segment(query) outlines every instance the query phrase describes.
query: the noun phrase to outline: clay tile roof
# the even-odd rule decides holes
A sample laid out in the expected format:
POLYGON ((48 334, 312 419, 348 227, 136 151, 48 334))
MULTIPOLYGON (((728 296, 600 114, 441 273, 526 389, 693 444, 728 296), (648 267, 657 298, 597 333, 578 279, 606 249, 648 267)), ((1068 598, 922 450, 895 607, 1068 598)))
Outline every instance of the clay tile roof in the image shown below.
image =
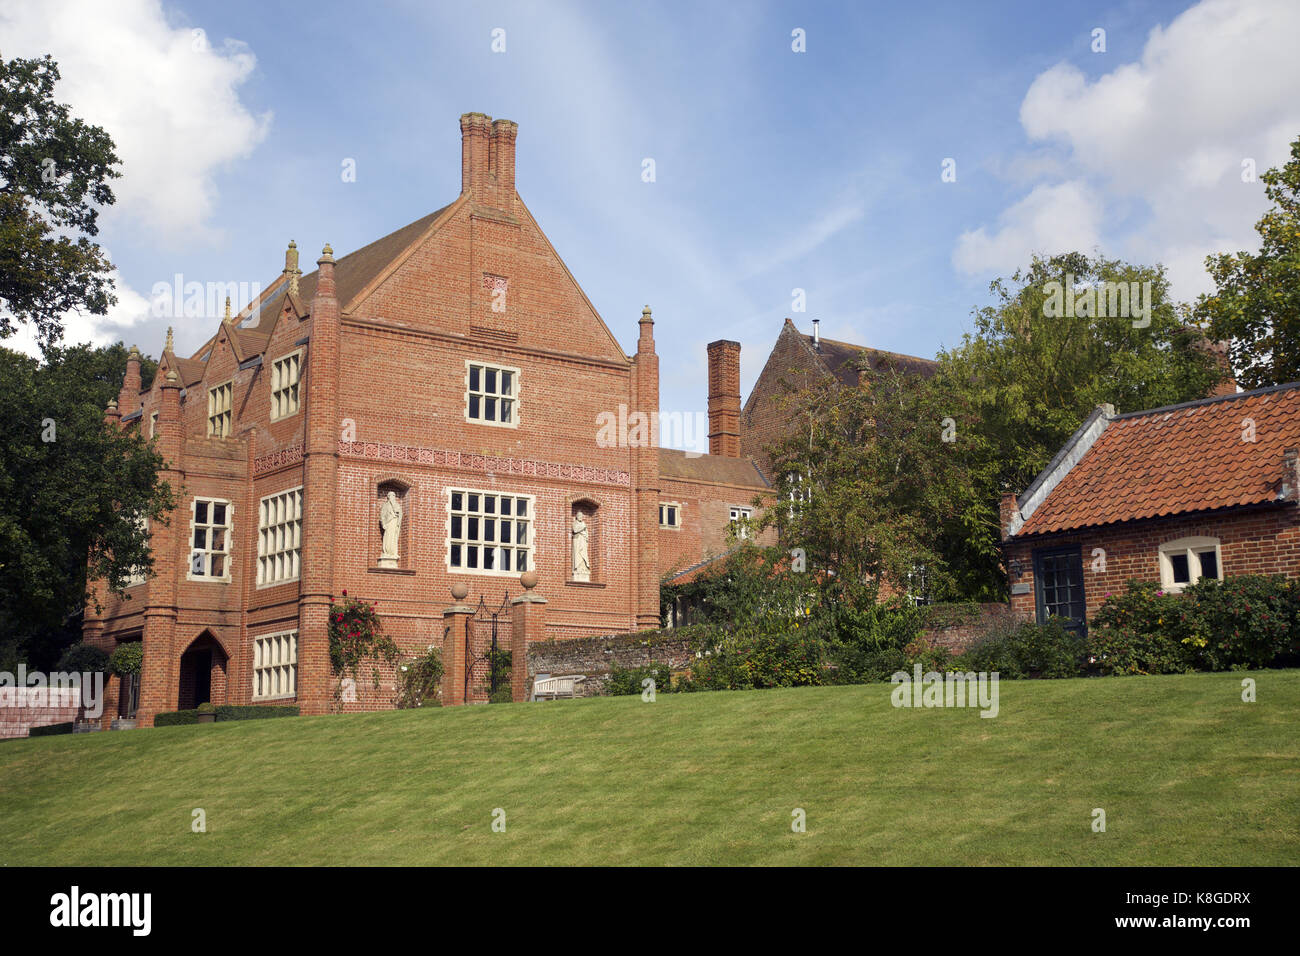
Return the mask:
MULTIPOLYGON (((341 307, 345 307, 396 258, 414 243, 452 204, 449 204, 355 251, 337 259, 335 267, 336 294, 341 307)), ((257 323, 247 326, 251 330, 268 335, 280 310, 287 287, 282 276, 277 276, 274 282, 268 286, 259 303, 260 313, 257 323)), ((316 287, 318 271, 313 271, 300 277, 298 298, 305 308, 309 305, 316 287)))
POLYGON ((1017 535, 1049 533, 1117 522, 1279 501, 1285 451, 1300 448, 1300 382, 1275 387, 1112 417, 1092 446, 1026 520, 1017 535), (1252 421, 1255 441, 1244 440, 1252 421))
POLYGON ((750 458, 733 458, 710 455, 688 456, 686 452, 676 449, 658 448, 660 476, 691 481, 703 481, 765 489, 770 487, 750 458))
POLYGON ((206 362, 196 359, 190 359, 177 357, 175 365, 182 386, 188 388, 196 384, 202 380, 204 374, 206 362))
POLYGON ((929 376, 934 374, 938 364, 934 360, 859 346, 852 344, 821 338, 819 348, 814 345, 812 335, 804 335, 807 342, 820 356, 827 369, 844 385, 857 385, 859 376, 858 369, 862 354, 865 353, 868 367, 875 371, 886 365, 892 365, 905 373, 929 376))
POLYGON ((679 585, 689 583, 697 578, 702 574, 712 569, 712 565, 728 557, 739 549, 733 548, 719 554, 711 556, 674 574, 663 583, 670 585, 679 585))

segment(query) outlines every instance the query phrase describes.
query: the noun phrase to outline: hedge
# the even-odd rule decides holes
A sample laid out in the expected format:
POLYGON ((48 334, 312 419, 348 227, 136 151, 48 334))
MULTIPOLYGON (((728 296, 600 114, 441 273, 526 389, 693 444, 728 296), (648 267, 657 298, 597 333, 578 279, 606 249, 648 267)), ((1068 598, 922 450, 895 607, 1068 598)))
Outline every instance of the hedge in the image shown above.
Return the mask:
MULTIPOLYGON (((215 708, 215 722, 299 716, 299 706, 222 705, 215 708)), ((155 714, 154 727, 186 725, 198 723, 198 709, 169 712, 155 714)))
POLYGON ((74 722, 66 722, 48 725, 31 727, 29 730, 29 737, 38 737, 73 733, 74 722))

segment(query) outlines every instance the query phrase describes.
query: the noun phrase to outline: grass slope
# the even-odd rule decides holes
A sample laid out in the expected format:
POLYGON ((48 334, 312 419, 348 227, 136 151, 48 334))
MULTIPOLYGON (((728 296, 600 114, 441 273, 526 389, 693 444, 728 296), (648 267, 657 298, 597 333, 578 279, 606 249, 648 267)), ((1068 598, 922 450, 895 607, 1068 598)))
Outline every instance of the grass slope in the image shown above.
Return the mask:
POLYGON ((1300 857, 1300 671, 1255 672, 1259 703, 1243 704, 1239 674, 1002 683, 1000 716, 980 719, 976 710, 894 709, 886 685, 661 696, 651 705, 636 697, 242 722, 13 741, 0 745, 0 858, 3 864, 983 864, 1295 864, 1300 857), (791 811, 800 806, 807 812, 807 833, 791 832, 791 811), (208 833, 191 833, 192 809, 206 810, 208 833), (1107 812, 1107 833, 1091 832, 1095 807, 1107 812), (505 809, 506 833, 491 832, 491 814, 505 809))

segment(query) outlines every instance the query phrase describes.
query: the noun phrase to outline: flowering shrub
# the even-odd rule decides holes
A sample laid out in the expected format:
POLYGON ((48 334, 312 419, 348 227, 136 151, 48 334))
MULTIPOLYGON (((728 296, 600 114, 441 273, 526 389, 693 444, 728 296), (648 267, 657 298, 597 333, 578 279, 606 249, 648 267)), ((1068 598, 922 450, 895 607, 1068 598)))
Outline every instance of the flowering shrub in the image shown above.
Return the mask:
POLYGON ((1186 588, 1182 594, 1166 594, 1155 585, 1129 581, 1127 593, 1109 596, 1093 620, 1090 635, 1090 649, 1103 672, 1121 674, 1184 672, 1196 669, 1218 670, 1266 666, 1283 654, 1296 651, 1300 632, 1300 584, 1279 577, 1237 576, 1222 582, 1208 578, 1186 588))
POLYGON ((424 655, 401 663, 398 668, 399 695, 397 704, 398 708, 415 708, 427 705, 440 706, 440 683, 444 673, 444 668, 439 648, 431 644, 424 655))
MULTIPOLYGON (((375 610, 375 604, 348 597, 346 590, 342 592, 343 602, 331 605, 329 615, 329 647, 332 670, 336 676, 348 675, 357 680, 359 664, 365 659, 395 661, 398 655, 396 646, 392 640, 383 634, 380 620, 375 610)), ((375 687, 379 684, 378 668, 374 668, 373 675, 375 687)))
POLYGON ((1211 579, 1203 580, 1185 590, 1183 599, 1194 604, 1191 641, 1205 667, 1214 670, 1266 666, 1278 656, 1296 649, 1300 633, 1300 586, 1281 577, 1239 576, 1222 582, 1211 579))
POLYGON ((1108 595, 1089 627, 1088 650, 1094 666, 1103 673, 1118 675, 1184 673, 1196 670, 1197 656, 1193 641, 1192 603, 1181 596, 1167 593, 1153 583, 1130 581, 1124 594, 1108 595))

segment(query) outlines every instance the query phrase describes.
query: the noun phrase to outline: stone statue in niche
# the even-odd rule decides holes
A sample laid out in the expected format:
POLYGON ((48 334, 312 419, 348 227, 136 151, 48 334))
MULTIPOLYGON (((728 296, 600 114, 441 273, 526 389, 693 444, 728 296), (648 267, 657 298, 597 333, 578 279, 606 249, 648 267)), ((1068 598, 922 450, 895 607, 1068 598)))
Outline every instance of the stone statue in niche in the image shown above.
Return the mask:
POLYGON ((390 490, 380 510, 380 522, 382 530, 382 551, 378 563, 380 568, 397 568, 400 560, 399 540, 403 516, 403 510, 396 493, 390 490))
POLYGON ((589 542, 589 531, 584 512, 578 511, 575 515, 572 525, 572 580, 585 582, 590 581, 590 567, 588 546, 589 542))

